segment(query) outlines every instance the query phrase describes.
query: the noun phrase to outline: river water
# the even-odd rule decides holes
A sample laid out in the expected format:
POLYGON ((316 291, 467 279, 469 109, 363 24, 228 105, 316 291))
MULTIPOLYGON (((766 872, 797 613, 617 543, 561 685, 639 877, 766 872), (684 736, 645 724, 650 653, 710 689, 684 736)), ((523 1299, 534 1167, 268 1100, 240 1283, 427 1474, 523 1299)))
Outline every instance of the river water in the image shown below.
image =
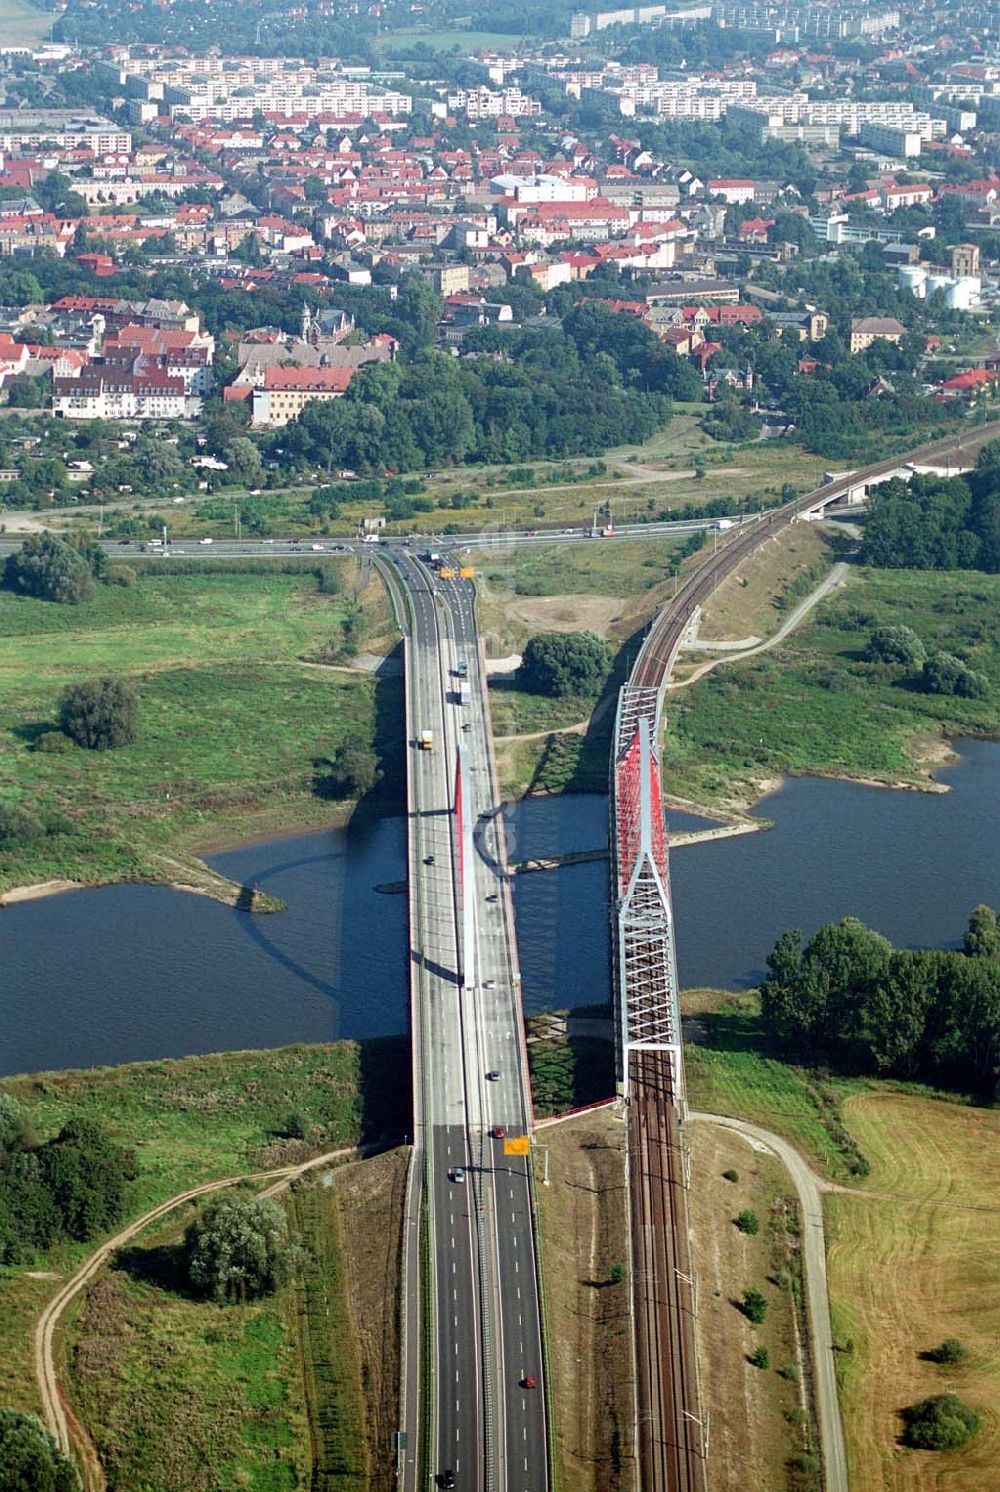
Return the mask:
MULTIPOLYGON (((123 885, 13 905, 0 915, 0 1073, 400 1032, 407 1023, 407 899, 374 890, 405 875, 405 821, 393 819, 265 843, 210 857, 219 871, 285 898, 290 910, 275 916, 254 916, 163 887, 123 885)), ((681 848, 671 857, 681 983, 745 989, 759 979, 767 952, 785 927, 811 932, 822 921, 855 914, 902 946, 932 946, 958 941, 975 902, 1000 903, 1000 744, 961 742, 962 761, 939 775, 953 790, 943 795, 895 792, 817 779, 791 779, 757 809, 776 824, 772 831, 681 848)), ((602 860, 517 877, 515 903, 527 1010, 606 1000, 609 990, 608 866, 602 860)), ((607 840, 607 800, 596 795, 536 799, 516 806, 507 817, 512 859, 601 847, 607 840)), ((691 816, 670 815, 672 828, 696 827, 691 816)))

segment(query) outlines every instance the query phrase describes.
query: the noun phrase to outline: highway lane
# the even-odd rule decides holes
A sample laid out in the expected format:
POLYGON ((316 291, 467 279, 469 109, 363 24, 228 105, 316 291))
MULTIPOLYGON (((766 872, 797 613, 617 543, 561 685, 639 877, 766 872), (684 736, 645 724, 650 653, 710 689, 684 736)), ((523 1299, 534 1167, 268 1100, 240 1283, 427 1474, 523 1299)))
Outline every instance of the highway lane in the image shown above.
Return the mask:
MULTIPOLYGON (((500 802, 493 771, 488 703, 474 613, 475 591, 471 581, 440 582, 466 667, 471 696, 470 706, 458 711, 471 730, 461 732, 469 750, 474 819, 481 828, 476 840, 475 876, 478 967, 474 996, 488 1069, 500 1074, 489 1086, 487 1125, 503 1127, 508 1135, 531 1133, 530 1099, 521 1029, 520 981, 509 884, 500 868, 504 862, 497 816, 500 802)), ((491 1207, 499 1281, 499 1321, 502 1343, 507 1486, 511 1492, 532 1492, 547 1485, 545 1390, 529 1159, 503 1155, 503 1142, 494 1140, 485 1162, 491 1166, 491 1207), (519 1386, 527 1376, 535 1377, 537 1388, 527 1391, 519 1386)))
POLYGON ((458 1485, 480 1486, 485 1472, 481 1382, 482 1345, 479 1306, 478 1221, 473 1186, 452 1179, 460 1167, 469 1175, 468 1119, 464 1064, 455 1033, 460 1016, 455 843, 451 803, 451 776, 445 748, 445 718, 436 604, 426 585, 412 584, 411 743, 414 829, 411 880, 415 898, 414 933, 420 1015, 428 1208, 429 1252, 433 1270, 432 1319, 434 1350, 433 1384, 424 1386, 433 1394, 432 1441, 428 1458, 435 1475, 452 1469, 458 1485), (434 731, 435 750, 420 751, 413 744, 423 729, 434 731))
MULTIPOLYGON (((529 1159, 503 1155, 504 1143, 491 1132, 501 1125, 509 1135, 529 1133, 531 1123, 520 1024, 519 984, 508 888, 497 868, 497 824, 483 820, 482 853, 475 856, 473 901, 474 945, 461 994, 454 984, 443 1003, 437 990, 431 997, 430 1194, 436 1240, 433 1259, 438 1313, 452 1312, 437 1331, 436 1470, 454 1469, 457 1483, 506 1492, 544 1492, 549 1485, 544 1378, 529 1159), (458 1157, 467 1168, 463 1191, 470 1200, 469 1226, 462 1239, 466 1267, 447 1257, 453 1235, 444 1221, 453 1217, 456 1186, 443 1179, 458 1157), (474 1433, 471 1399, 478 1393, 481 1476, 466 1482, 468 1437, 474 1433), (454 1404, 443 1403, 450 1370, 459 1373, 454 1404), (456 1335, 464 1311, 474 1324, 473 1334, 456 1335), (478 1267, 478 1279, 473 1283, 468 1269, 478 1267), (531 1376, 536 1388, 521 1386, 531 1376)), ((468 582, 444 582, 411 555, 397 550, 397 563, 413 601, 413 668, 415 729, 434 729, 436 751, 417 755, 437 758, 436 791, 455 797, 452 779, 460 744, 466 754, 468 787, 473 823, 499 806, 492 772, 486 696, 475 625, 473 588, 468 582), (467 707, 458 705, 460 660, 472 695, 467 707)), ((446 867, 434 849, 434 865, 414 867, 425 883, 421 918, 441 918, 441 901, 449 900, 447 919, 452 925, 460 910, 458 867, 452 854, 446 867)))
MULTIPOLYGON (((273 539, 243 538, 239 540, 219 537, 207 544, 195 537, 177 537, 163 546, 148 540, 124 542, 106 538, 97 541, 109 555, 121 559, 182 558, 188 560, 243 558, 296 557, 307 561, 319 555, 358 553, 376 546, 356 537, 334 536, 319 539, 291 536, 273 539)), ((589 525, 560 530, 535 530, 499 529, 491 526, 460 534, 422 534, 385 536, 380 542, 383 548, 399 549, 512 547, 591 542, 594 536, 589 525)), ((616 528, 614 538, 641 539, 687 535, 716 527, 719 519, 707 518, 629 525, 616 528)), ((24 535, 0 535, 0 557, 21 548, 24 535)), ((751 521, 749 515, 732 515, 733 526, 751 521)))

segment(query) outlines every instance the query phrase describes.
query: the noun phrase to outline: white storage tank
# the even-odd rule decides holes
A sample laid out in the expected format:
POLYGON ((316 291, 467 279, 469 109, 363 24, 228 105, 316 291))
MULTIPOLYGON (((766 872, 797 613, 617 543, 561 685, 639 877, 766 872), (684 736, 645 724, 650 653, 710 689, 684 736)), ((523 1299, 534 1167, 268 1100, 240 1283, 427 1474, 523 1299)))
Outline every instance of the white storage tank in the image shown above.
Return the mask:
POLYGON ((928 274, 926 280, 926 294, 927 298, 931 298, 940 292, 944 292, 949 288, 952 283, 951 276, 940 274, 928 274))
POLYGON ((978 302, 980 284, 979 280, 973 277, 960 277, 947 287, 945 294, 945 303, 950 309, 968 310, 978 302))
POLYGON ((908 291, 918 298, 924 298, 926 294, 926 283, 928 276, 928 272, 923 266, 915 265, 903 265, 898 267, 898 285, 901 290, 908 291))

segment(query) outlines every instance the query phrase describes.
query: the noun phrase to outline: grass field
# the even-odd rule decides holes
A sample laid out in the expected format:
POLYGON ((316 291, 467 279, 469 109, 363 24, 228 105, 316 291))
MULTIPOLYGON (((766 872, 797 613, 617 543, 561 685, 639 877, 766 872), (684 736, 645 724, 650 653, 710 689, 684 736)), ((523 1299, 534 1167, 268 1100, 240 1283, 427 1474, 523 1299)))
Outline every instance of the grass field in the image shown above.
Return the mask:
POLYGON ((835 1336, 843 1349, 837 1359, 853 1492, 993 1492, 1000 1455, 1000 1312, 995 1285, 1000 1263, 1000 1114, 879 1081, 819 1076, 770 1056, 758 1024, 755 998, 694 990, 682 1000, 687 1032, 686 1067, 691 1108, 744 1117, 794 1142, 818 1174, 850 1188, 825 1197, 830 1284, 835 1336), (955 1390, 982 1414, 982 1430, 969 1447, 949 1454, 914 1453, 898 1446, 901 1408, 933 1393, 955 1390), (965 1363, 947 1371, 919 1357, 948 1337, 958 1337, 969 1351, 965 1363))
POLYGON ((0 33, 6 46, 35 45, 48 38, 53 21, 53 14, 37 10, 23 0, 0 0, 0 33))
POLYGON ((300 659, 322 651, 337 635, 347 602, 318 593, 314 576, 246 575, 141 575, 133 588, 99 585, 93 600, 73 608, 0 593, 0 797, 46 816, 49 834, 4 848, 0 858, 0 889, 55 877, 90 882, 119 878, 198 879, 198 869, 184 847, 201 837, 237 837, 240 820, 263 810, 286 828, 332 820, 338 807, 316 795, 326 761, 346 737, 380 738, 389 766, 398 766, 401 724, 390 704, 393 687, 363 675, 302 666, 300 659), (36 735, 54 724, 60 691, 71 681, 111 674, 126 675, 141 699, 137 742, 113 751, 49 755, 30 750, 36 735))
POLYGON ((880 1193, 879 1199, 844 1195, 827 1198, 829 1279, 836 1330, 841 1340, 853 1339, 854 1353, 842 1355, 841 1387, 852 1492, 989 1492, 1000 1484, 1000 1310, 996 1287, 1000 1266, 1000 1113, 891 1093, 854 1095, 845 1106, 846 1119, 872 1163, 869 1188, 880 1193), (980 1413, 983 1426, 974 1441, 959 1452, 917 1452, 898 1447, 899 1409, 929 1395, 954 1390, 980 1413), (943 1370, 919 1356, 948 1337, 958 1337, 969 1351, 965 1363, 943 1370))
POLYGON ((928 780, 922 754, 939 761, 944 735, 1000 733, 1000 639, 993 620, 1000 597, 1000 577, 968 572, 946 573, 861 570, 819 606, 808 623, 765 656, 721 667, 691 688, 672 694, 667 707, 664 767, 679 795, 701 799, 754 800, 760 782, 782 772, 814 772, 898 782, 928 780), (983 700, 926 695, 901 671, 866 664, 861 653, 874 626, 903 622, 918 633, 928 648, 956 652, 988 676, 992 688, 983 700))
POLYGON ((801 1358, 795 1325, 800 1265, 794 1191, 787 1173, 777 1159, 752 1148, 735 1133, 700 1122, 690 1128, 693 1175, 698 1179, 688 1193, 693 1252, 699 1275, 699 1306, 696 1322, 700 1375, 700 1410, 711 1414, 711 1483, 713 1492, 778 1492, 816 1487, 815 1476, 803 1475, 789 1465, 795 1456, 809 1457, 812 1446, 807 1420, 802 1419, 801 1358), (747 1287, 760 1290, 769 1305, 763 1324, 754 1327, 734 1305, 747 1287), (739 1231, 733 1219, 744 1209, 754 1213, 760 1224, 756 1236, 739 1231), (769 1353, 769 1367, 761 1370, 748 1361, 750 1354, 762 1346, 769 1353))
POLYGON ((693 990, 682 994, 682 1014, 685 1024, 688 1095, 691 1108, 748 1119, 785 1136, 802 1150, 818 1173, 843 1182, 852 1181, 856 1155, 848 1134, 845 1138, 841 1109, 845 1098, 868 1085, 862 1080, 820 1078, 771 1054, 759 1016, 759 1003, 756 993, 736 995, 715 991, 693 990))
MULTIPOLYGON (((158 1202, 204 1180, 282 1164, 301 1156, 303 1146, 283 1139, 290 1114, 298 1113, 317 1142, 330 1148, 364 1139, 396 1138, 408 1124, 409 1061, 406 1040, 290 1047, 269 1052, 232 1053, 79 1071, 45 1073, 0 1080, 0 1091, 14 1095, 28 1110, 41 1139, 54 1134, 73 1113, 100 1120, 118 1142, 135 1149, 140 1174, 128 1190, 126 1216, 137 1217, 158 1202)), ((0 1403, 35 1408, 37 1395, 30 1356, 29 1326, 54 1288, 52 1281, 32 1278, 24 1267, 0 1269, 0 1403)), ((62 1248, 29 1267, 67 1270, 91 1249, 87 1244, 62 1248)))
MULTIPOLYGON (((784 488, 805 491, 822 481, 824 462, 794 444, 779 441, 734 445, 712 441, 700 428, 705 405, 682 405, 645 444, 623 446, 607 452, 601 460, 584 457, 528 461, 516 467, 473 465, 404 474, 424 484, 419 499, 432 505, 409 520, 390 522, 388 532, 495 532, 497 528, 589 526, 597 509, 608 509, 616 523, 653 520, 722 499, 729 510, 752 509, 778 498, 784 488)), ((265 534, 354 534, 360 519, 373 510, 369 499, 352 498, 350 484, 338 484, 341 512, 335 522, 308 511, 312 487, 274 487, 255 497, 238 493, 205 497, 191 493, 183 507, 159 499, 130 498, 104 508, 104 520, 113 536, 147 537, 166 524, 175 541, 232 536, 234 500, 251 502, 265 534)), ((97 523, 98 509, 84 506, 55 510, 48 519, 56 528, 97 523)))
POLYGON ((538 1188, 539 1231, 552 1393, 557 1484, 561 1492, 629 1492, 636 1484, 632 1429, 635 1411, 628 1284, 611 1273, 628 1258, 627 1211, 623 1205, 625 1133, 621 1121, 606 1110, 571 1120, 542 1133, 549 1153, 550 1186, 538 1188))
POLYGON ((297 1355, 287 1327, 292 1287, 264 1303, 217 1305, 188 1295, 171 1279, 157 1278, 172 1263, 180 1235, 170 1230, 129 1251, 126 1266, 98 1279, 73 1327, 73 1405, 90 1432, 107 1475, 109 1492, 126 1492, 145 1487, 161 1492, 219 1492, 223 1489, 251 1488, 255 1492, 289 1492, 310 1486, 309 1430, 300 1393, 297 1355))
POLYGON ((303 1179, 282 1197, 298 1252, 293 1278, 269 1300, 221 1306, 191 1295, 185 1284, 178 1250, 192 1207, 121 1255, 112 1270, 98 1277, 68 1333, 72 1400, 97 1445, 111 1492, 132 1492, 140 1486, 162 1492, 210 1492, 247 1487, 264 1492, 293 1492, 319 1488, 355 1492, 389 1492, 393 1482, 390 1428, 397 1426, 398 1364, 396 1306, 399 1240, 406 1172, 405 1152, 394 1151, 303 1179))

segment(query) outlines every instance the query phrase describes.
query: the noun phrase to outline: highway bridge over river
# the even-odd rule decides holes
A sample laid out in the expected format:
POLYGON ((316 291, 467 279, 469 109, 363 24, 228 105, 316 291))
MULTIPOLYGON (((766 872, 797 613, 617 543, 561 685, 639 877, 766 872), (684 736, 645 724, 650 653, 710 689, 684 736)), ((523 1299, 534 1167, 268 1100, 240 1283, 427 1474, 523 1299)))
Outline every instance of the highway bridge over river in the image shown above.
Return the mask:
MULTIPOLYGON (((474 585, 463 579, 442 582, 402 539, 373 547, 405 637, 409 815, 410 961, 414 1121, 402 1278, 401 1423, 397 1436, 399 1484, 407 1492, 433 1485, 499 1492, 545 1492, 552 1486, 551 1439, 531 1156, 509 1142, 531 1134, 532 1120, 516 941, 483 659, 476 631, 474 585)), ((673 923, 659 761, 661 699, 678 650, 699 608, 728 574, 786 525, 862 499, 877 482, 926 470, 954 473, 973 465, 978 447, 1000 435, 995 421, 840 477, 775 509, 733 523, 687 575, 649 630, 619 701, 611 761, 612 906, 618 1090, 628 1114, 632 1249, 631 1272, 638 1400, 635 1433, 643 1492, 704 1492, 711 1480, 709 1422, 699 1398, 694 1333, 697 1293, 687 1222, 686 1108, 673 923)), ((335 545, 287 541, 182 541, 161 550, 164 565, 180 553, 207 559, 300 555, 308 562, 335 545)), ((820 1405, 826 1480, 831 1489, 846 1488, 843 1455, 820 1405)), ((715 519, 689 523, 636 525, 616 532, 613 543, 718 525, 715 519)), ((500 535, 504 544, 601 542, 578 530, 500 535)), ((450 546, 482 544, 484 535, 450 535, 450 546)), ((105 545, 121 558, 139 557, 137 546, 105 545)), ((0 555, 19 547, 19 539, 1 537, 0 555)))

